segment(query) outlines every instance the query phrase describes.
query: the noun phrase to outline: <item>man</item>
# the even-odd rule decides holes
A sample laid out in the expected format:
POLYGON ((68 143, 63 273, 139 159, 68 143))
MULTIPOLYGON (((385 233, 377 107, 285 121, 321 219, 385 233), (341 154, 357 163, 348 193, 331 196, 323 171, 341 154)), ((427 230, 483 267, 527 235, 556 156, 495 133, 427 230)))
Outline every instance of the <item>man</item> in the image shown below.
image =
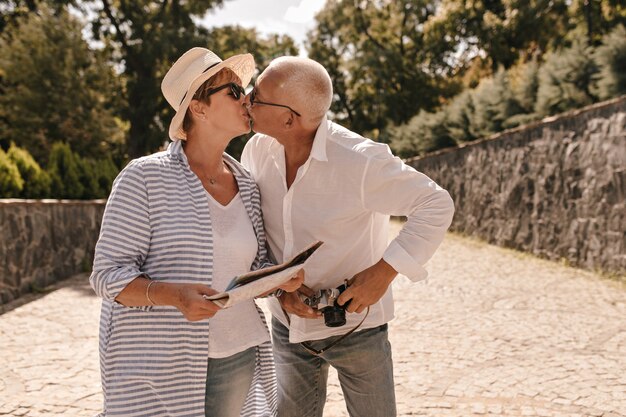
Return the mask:
POLYGON ((453 216, 453 202, 445 190, 392 155, 386 145, 376 143, 327 120, 326 115, 332 100, 332 83, 326 70, 318 63, 307 58, 283 57, 273 61, 259 77, 246 102, 256 133, 243 150, 242 162, 250 171, 260 187, 263 211, 269 246, 277 261, 282 262, 317 239, 324 243, 305 264, 306 276, 305 285, 313 291, 336 288, 349 279, 349 287, 338 297, 338 303, 346 308, 346 325, 328 328, 319 310, 311 308, 296 294, 283 294, 276 300, 270 300, 275 360, 279 385, 279 416, 322 416, 325 401, 328 367, 336 367, 350 416, 396 416, 391 350, 387 332, 387 322, 393 318, 393 302, 390 284, 399 272, 416 282, 428 276, 423 266, 441 243, 453 216), (408 219, 398 237, 387 245, 389 215, 405 215, 408 219))

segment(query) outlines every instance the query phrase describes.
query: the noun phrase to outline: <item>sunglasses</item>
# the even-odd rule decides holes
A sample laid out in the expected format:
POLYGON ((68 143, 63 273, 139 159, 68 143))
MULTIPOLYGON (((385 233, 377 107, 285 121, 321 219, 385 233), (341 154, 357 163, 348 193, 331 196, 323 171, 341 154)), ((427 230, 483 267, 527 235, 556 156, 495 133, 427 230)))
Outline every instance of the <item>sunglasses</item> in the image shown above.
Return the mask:
POLYGON ((235 100, 239 100, 242 95, 245 95, 245 89, 241 86, 233 82, 228 83, 209 90, 205 93, 207 97, 227 88, 230 88, 231 94, 235 100))
POLYGON ((290 107, 286 105, 268 102, 266 102, 260 101, 256 99, 256 88, 253 88, 253 89, 250 94, 250 105, 251 107, 255 105, 256 104, 272 106, 285 108, 288 109, 296 115, 300 117, 302 115, 290 107))

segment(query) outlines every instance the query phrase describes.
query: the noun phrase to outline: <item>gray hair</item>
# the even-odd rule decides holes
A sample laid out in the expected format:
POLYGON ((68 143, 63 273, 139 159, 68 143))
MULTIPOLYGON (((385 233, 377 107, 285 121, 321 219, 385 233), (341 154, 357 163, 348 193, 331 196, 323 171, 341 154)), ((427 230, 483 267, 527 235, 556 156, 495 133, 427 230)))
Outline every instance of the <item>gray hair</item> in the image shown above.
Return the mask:
POLYGON ((319 122, 324 116, 329 109, 331 105, 333 94, 332 82, 328 73, 322 65, 315 61, 308 58, 288 56, 284 56, 273 60, 265 71, 275 71, 277 76, 281 81, 282 88, 289 92, 293 98, 294 102, 293 107, 300 112, 305 113, 311 120, 319 122))

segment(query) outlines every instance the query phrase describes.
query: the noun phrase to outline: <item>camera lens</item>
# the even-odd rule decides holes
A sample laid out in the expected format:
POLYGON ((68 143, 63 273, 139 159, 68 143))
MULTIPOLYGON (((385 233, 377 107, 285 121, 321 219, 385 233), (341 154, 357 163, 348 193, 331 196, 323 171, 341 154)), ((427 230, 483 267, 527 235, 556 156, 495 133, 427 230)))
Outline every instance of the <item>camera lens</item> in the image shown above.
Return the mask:
POLYGON ((346 324, 345 310, 343 308, 335 306, 331 306, 323 309, 322 312, 324 317, 325 325, 328 327, 338 327, 342 326, 346 324))

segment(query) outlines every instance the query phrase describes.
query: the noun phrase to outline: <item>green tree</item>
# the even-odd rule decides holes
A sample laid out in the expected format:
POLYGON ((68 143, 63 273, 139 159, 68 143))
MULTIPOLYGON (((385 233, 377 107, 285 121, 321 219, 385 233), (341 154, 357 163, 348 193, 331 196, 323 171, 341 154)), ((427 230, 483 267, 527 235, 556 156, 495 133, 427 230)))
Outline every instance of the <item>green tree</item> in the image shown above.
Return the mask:
POLYGON ((82 24, 63 9, 56 15, 45 6, 21 19, 14 30, 4 32, 0 38, 0 73, 2 77, 1 86, 3 93, 0 97, 0 140, 5 149, 12 140, 25 149, 41 164, 45 161, 54 141, 65 141, 83 155, 98 156, 109 152, 123 142, 124 135, 115 119, 115 111, 112 107, 110 97, 114 97, 118 86, 112 69, 101 54, 92 51, 81 36, 82 24))
POLYGON ((1 148, 0 151, 0 198, 19 198, 24 185, 24 182, 16 165, 1 148))
POLYGON ((24 182, 23 188, 20 194, 20 198, 45 198, 50 196, 50 191, 51 181, 49 176, 26 150, 18 147, 13 142, 7 153, 8 157, 16 166, 24 182))
POLYGON ((593 103, 597 98, 591 91, 595 89, 592 85, 598 69, 592 57, 592 49, 586 45, 585 41, 578 40, 569 48, 549 54, 539 72, 539 83, 535 113, 542 117, 559 113, 593 103))
POLYGON ((128 150, 130 157, 136 157, 155 150, 167 140, 167 130, 172 112, 160 91, 161 80, 173 62, 185 51, 195 46, 209 46, 224 60, 233 54, 243 52, 247 46, 260 47, 258 51, 252 51, 259 62, 266 62, 265 52, 271 55, 287 50, 293 51, 293 40, 286 37, 275 37, 262 40, 254 39, 256 33, 246 33, 240 29, 219 29, 211 31, 196 24, 196 20, 213 7, 221 5, 223 0, 150 1, 146 0, 127 1, 111 0, 89 1, 97 13, 92 22, 94 38, 102 42, 122 68, 126 84, 123 92, 129 103, 123 118, 130 123, 128 150), (229 36, 245 41, 243 45, 237 45, 235 41, 228 40, 229 36))
POLYGON ((450 102, 445 108, 447 115, 447 122, 450 135, 457 144, 472 141, 480 137, 480 133, 477 129, 475 121, 476 115, 475 102, 473 90, 465 90, 453 99, 450 102))
POLYGON ((597 48, 594 53, 594 58, 597 63, 599 70, 595 78, 597 82, 593 91, 602 100, 618 96, 626 93, 626 30, 624 26, 620 25, 603 38, 602 45, 597 48))
POLYGON ((47 170, 51 178, 51 193, 54 198, 67 199, 78 199, 83 198, 86 189, 81 181, 82 162, 79 156, 74 153, 69 145, 65 143, 57 142, 52 147, 50 154, 47 170))
POLYGON ((571 30, 568 38, 574 41, 581 33, 585 37, 588 44, 595 46, 599 45, 602 41, 602 37, 610 32, 616 27, 620 25, 626 25, 626 5, 623 0, 572 0, 568 9, 570 26, 577 29, 571 30))
POLYGON ((442 0, 438 5, 436 13, 427 22, 424 29, 427 46, 437 52, 445 55, 455 68, 462 70, 474 59, 479 57, 490 62, 494 74, 501 65, 506 69, 514 65, 520 57, 531 57, 536 50, 545 52, 560 44, 569 27, 567 8, 569 2, 565 0, 512 0, 506 1, 442 0))
POLYGON ((18 21, 32 13, 38 12, 39 9, 42 5, 47 6, 52 9, 57 13, 62 10, 63 10, 66 5, 76 5, 77 1, 75 0, 0 0, 0 33, 11 28, 18 23, 18 21))
POLYGON ((448 97, 458 91, 444 79, 446 65, 438 55, 429 54, 424 45, 422 27, 434 11, 434 2, 425 0, 379 1, 348 1, 330 0, 316 17, 317 26, 308 36, 308 55, 325 66, 333 79, 335 98, 332 109, 338 121, 359 132, 370 132, 374 138, 389 123, 398 124, 406 122, 421 109, 433 109, 443 97, 448 97))
MULTIPOLYGON (((197 26, 193 18, 200 18, 209 8, 222 4, 221 0, 154 1, 146 0, 126 1, 114 0, 88 1, 95 13, 92 25, 94 39, 103 43, 106 49, 120 66, 125 80, 125 88, 122 92, 129 103, 123 113, 124 117, 130 124, 128 143, 128 152, 130 157, 136 157, 158 149, 167 139, 167 128, 169 124, 167 104, 160 91, 160 83, 170 65, 185 51, 195 46, 201 46, 207 43, 207 30, 197 26)), ((223 59, 228 57, 221 53, 223 59)))
POLYGON ((446 111, 440 111, 432 113, 421 111, 416 115, 406 124, 396 128, 391 129, 391 141, 390 145, 393 149, 400 157, 407 158, 418 155, 422 155, 439 149, 454 146, 457 144, 450 132, 446 111))
POLYGON ((478 87, 473 91, 474 115, 473 123, 475 132, 480 136, 484 137, 500 131, 507 127, 506 122, 509 118, 522 112, 522 109, 515 99, 509 80, 507 71, 501 68, 494 76, 482 80, 478 87))
POLYGON ((94 194, 94 198, 106 198, 110 193, 113 181, 119 173, 120 169, 118 167, 110 157, 101 159, 97 160, 96 159, 94 168, 100 192, 99 196, 94 194))
POLYGON ((206 47, 226 56, 243 53, 250 53, 254 56, 258 73, 262 72, 267 66, 271 60, 280 56, 289 55, 298 55, 299 51, 293 39, 287 35, 270 35, 266 37, 259 35, 256 29, 230 25, 210 29, 207 38, 206 47))

